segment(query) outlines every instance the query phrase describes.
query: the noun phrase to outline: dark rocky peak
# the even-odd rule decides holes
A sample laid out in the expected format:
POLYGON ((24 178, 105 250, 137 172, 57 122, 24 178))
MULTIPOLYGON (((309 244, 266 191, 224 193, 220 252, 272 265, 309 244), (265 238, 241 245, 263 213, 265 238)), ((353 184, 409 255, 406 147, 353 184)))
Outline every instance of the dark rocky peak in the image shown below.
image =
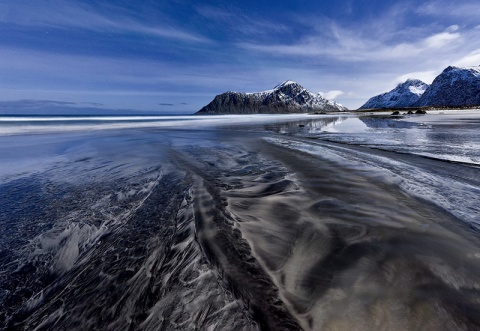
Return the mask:
POLYGON ((429 106, 452 107, 457 107, 476 106, 480 105, 480 66, 466 67, 461 67, 449 66, 438 76, 434 80, 431 86, 425 92, 414 106, 429 106))
POLYGON ((450 66, 443 70, 443 71, 435 80, 439 80, 447 78, 455 77, 457 79, 473 79, 477 80, 480 76, 480 66, 464 67, 460 67, 450 66))
POLYGON ((453 66, 449 66, 443 70, 443 73, 445 73, 453 71, 458 69, 457 67, 453 66))
POLYGON ((402 83, 398 85, 415 86, 420 86, 429 85, 420 80, 419 79, 409 78, 403 83, 402 83))

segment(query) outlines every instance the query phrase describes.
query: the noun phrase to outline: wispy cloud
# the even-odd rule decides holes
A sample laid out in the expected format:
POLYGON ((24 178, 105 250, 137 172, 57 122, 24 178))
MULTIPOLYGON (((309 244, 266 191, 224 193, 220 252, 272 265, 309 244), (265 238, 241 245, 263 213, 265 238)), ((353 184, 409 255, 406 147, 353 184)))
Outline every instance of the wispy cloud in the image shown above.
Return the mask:
POLYGON ((199 5, 194 8, 200 15, 208 20, 213 21, 217 24, 221 24, 224 28, 233 30, 237 33, 239 33, 236 38, 248 36, 271 36, 277 33, 285 33, 290 30, 288 26, 280 22, 274 22, 270 21, 264 17, 257 17, 254 15, 249 15, 243 12, 242 8, 238 8, 230 6, 226 8, 222 8, 205 5, 199 5))
POLYGON ((47 0, 31 1, 18 0, 14 3, 8 2, 4 2, 0 3, 0 22, 21 26, 25 26, 40 27, 38 26, 57 28, 63 29, 68 28, 77 28, 94 31, 116 33, 135 33, 188 42, 212 42, 207 38, 199 34, 184 30, 180 27, 167 22, 161 25, 144 22, 131 16, 127 16, 120 12, 109 12, 108 15, 103 14, 90 5, 71 0, 59 1, 51 1, 47 0))
POLYGON ((432 71, 427 71, 411 72, 404 74, 396 78, 394 82, 396 84, 405 82, 408 79, 419 79, 424 82, 428 84, 430 84, 434 79, 440 72, 442 70, 430 70, 432 71))
POLYGON ((38 114, 53 114, 57 115, 76 114, 130 114, 141 113, 137 110, 129 109, 118 109, 99 107, 94 103, 86 107, 81 104, 90 104, 83 102, 79 103, 66 101, 34 99, 21 99, 19 100, 14 100, 0 101, 0 114, 8 114, 12 115, 23 114, 29 114, 33 115, 38 114))
POLYGON ((327 99, 333 100, 342 95, 346 93, 340 90, 331 90, 333 91, 324 92, 320 92, 321 96, 327 99))
POLYGON ((420 39, 413 42, 401 42, 403 41, 383 43, 370 38, 363 38, 356 33, 333 25, 329 34, 335 39, 327 39, 323 36, 312 36, 296 44, 275 44, 271 45, 251 43, 238 43, 239 47, 253 51, 267 53, 278 56, 304 56, 308 57, 325 56, 345 61, 368 61, 377 60, 390 61, 405 58, 412 58, 424 53, 431 54, 431 52, 446 47, 452 48, 461 45, 461 33, 449 30, 440 32, 420 39))
POLYGON ((472 19, 478 22, 478 14, 480 11, 480 4, 477 0, 457 1, 454 2, 450 1, 438 0, 433 1, 428 1, 423 3, 416 7, 415 12, 421 15, 426 15, 444 18, 448 17, 459 18, 463 21, 465 20, 472 19))
MULTIPOLYGON (((104 89, 118 88, 123 89, 127 86, 137 86, 139 90, 145 91, 147 87, 156 88, 167 85, 171 87, 185 86, 196 87, 198 91, 202 91, 204 87, 215 85, 222 86, 227 81, 232 81, 235 77, 231 78, 227 75, 218 75, 218 73, 230 71, 233 77, 243 68, 233 68, 227 65, 218 64, 207 67, 199 67, 194 63, 185 64, 181 66, 175 66, 163 61, 157 61, 153 59, 144 59, 118 58, 114 56, 95 56, 60 54, 43 51, 32 51, 26 52, 22 49, 12 48, 3 48, 0 54, 0 75, 4 78, 1 85, 5 88, 7 84, 33 76, 42 77, 44 87, 64 86, 67 81, 69 85, 76 82, 81 85, 86 80, 90 87, 99 87, 105 84, 104 89)), ((36 85, 36 81, 31 81, 32 86, 36 85)))
POLYGON ((78 104, 74 102, 63 101, 47 100, 25 99, 18 100, 12 100, 0 101, 0 108, 21 108, 25 109, 49 107, 74 106, 78 104))
POLYGON ((76 103, 79 104, 83 104, 93 106, 100 107, 105 105, 103 103, 95 102, 82 102, 80 103, 76 103))
POLYGON ((476 66, 480 65, 480 49, 476 49, 465 56, 461 58, 454 62, 453 61, 453 65, 463 67, 472 66, 476 66))

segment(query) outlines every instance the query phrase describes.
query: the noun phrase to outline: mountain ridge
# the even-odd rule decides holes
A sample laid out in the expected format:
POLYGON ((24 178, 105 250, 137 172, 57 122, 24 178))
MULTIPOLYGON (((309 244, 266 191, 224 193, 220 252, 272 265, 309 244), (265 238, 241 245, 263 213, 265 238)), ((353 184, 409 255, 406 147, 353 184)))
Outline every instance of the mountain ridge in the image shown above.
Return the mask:
POLYGON ((348 109, 342 105, 332 100, 325 99, 319 93, 315 94, 309 91, 297 83, 291 80, 287 80, 277 85, 273 89, 260 92, 249 92, 251 93, 229 91, 218 95, 207 105, 194 114, 200 115, 217 114, 280 114, 299 113, 322 112, 330 112, 347 111, 348 109))
POLYGON ((413 79, 409 78, 403 83, 398 84, 395 88, 390 91, 375 96, 371 98, 363 105, 358 109, 381 109, 404 108, 413 106, 421 97, 429 85, 418 79, 413 79))

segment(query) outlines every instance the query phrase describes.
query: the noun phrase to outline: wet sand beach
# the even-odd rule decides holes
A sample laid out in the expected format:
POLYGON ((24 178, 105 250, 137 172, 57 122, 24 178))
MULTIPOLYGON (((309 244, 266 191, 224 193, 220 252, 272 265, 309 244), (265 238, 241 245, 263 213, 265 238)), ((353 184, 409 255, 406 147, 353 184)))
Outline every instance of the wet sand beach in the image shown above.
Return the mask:
MULTIPOLYGON (((139 127, 80 133, 56 133, 16 136, 17 144, 26 151, 43 147, 45 158, 34 172, 27 167, 31 159, 22 161, 26 168, 5 171, 0 184, 1 211, 0 216, 0 327, 4 329, 71 330, 97 329, 140 330, 480 330, 480 267, 479 214, 480 172, 474 132, 478 131, 478 120, 462 131, 437 123, 421 124, 420 120, 391 123, 388 119, 323 116, 281 122, 193 128, 167 127, 139 127), (457 139, 440 151, 439 142, 454 135, 457 139)), ((7 162, 16 156, 3 144, 7 162)), ((0 140, 7 142, 13 138, 5 134, 0 140)))

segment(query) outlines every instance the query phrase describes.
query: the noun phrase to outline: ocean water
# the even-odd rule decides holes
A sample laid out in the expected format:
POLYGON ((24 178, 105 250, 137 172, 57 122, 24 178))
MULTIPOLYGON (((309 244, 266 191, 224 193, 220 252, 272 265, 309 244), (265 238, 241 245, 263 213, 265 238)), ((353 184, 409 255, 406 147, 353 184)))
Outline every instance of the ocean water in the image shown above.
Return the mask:
POLYGON ((312 115, 97 117, 0 117, 0 329, 25 330, 418 330, 480 330, 480 110, 471 110, 395 118, 385 115, 312 115))

